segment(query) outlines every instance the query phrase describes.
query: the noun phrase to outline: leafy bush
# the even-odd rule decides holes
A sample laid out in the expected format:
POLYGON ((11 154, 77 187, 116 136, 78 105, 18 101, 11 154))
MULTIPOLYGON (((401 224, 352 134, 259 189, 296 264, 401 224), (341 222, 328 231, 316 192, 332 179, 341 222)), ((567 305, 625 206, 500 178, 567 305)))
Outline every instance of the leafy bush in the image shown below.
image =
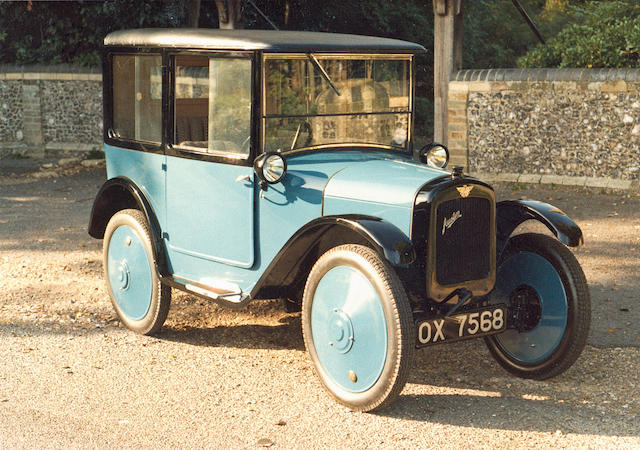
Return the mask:
MULTIPOLYGON (((517 58, 536 45, 537 39, 515 7, 511 0, 478 0, 465 2, 464 6, 463 23, 464 36, 463 43, 463 68, 494 68, 515 67, 517 58)), ((520 0, 523 6, 539 26, 543 34, 547 34, 547 26, 550 22, 538 19, 539 14, 546 12, 543 8, 545 0, 520 0)))
POLYGON ((572 68, 589 67, 607 68, 640 67, 640 7, 635 0, 617 1, 591 1, 579 6, 568 6, 568 13, 571 14, 573 23, 566 26, 555 36, 547 41, 546 45, 539 45, 517 60, 520 67, 553 67, 572 68))
POLYGON ((112 31, 123 28, 156 27, 174 27, 179 26, 184 16, 184 8, 180 0, 170 0, 159 2, 142 2, 134 0, 95 2, 72 1, 58 2, 20 2, 0 0, 0 59, 0 63, 4 62, 22 64, 48 64, 71 63, 89 66, 99 65, 100 61, 99 52, 104 36, 112 31))

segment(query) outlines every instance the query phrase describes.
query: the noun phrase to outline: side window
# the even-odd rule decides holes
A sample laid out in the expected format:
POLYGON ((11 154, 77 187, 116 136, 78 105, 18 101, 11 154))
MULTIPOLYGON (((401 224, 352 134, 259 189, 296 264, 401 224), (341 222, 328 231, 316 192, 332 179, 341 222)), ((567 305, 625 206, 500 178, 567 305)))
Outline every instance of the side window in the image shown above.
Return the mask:
POLYGON ((192 151, 241 157, 247 156, 249 152, 251 125, 251 61, 246 58, 238 58, 187 56, 176 56, 175 61, 175 83, 174 92, 175 104, 174 143, 181 148, 192 151))
POLYGON ((113 129, 116 137, 125 139, 160 143, 162 139, 162 59, 160 55, 114 55, 112 72, 113 80, 113 129))

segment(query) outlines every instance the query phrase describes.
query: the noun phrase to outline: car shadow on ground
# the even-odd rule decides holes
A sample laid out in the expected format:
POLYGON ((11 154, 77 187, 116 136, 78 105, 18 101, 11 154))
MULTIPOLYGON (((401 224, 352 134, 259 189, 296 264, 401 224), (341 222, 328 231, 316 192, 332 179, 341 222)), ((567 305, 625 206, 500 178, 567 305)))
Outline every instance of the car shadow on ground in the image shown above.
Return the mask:
POLYGON ((305 349, 302 336, 299 317, 287 317, 282 319, 279 325, 257 325, 253 324, 231 325, 224 325, 209 327, 182 326, 178 327, 165 327, 155 336, 159 339, 206 347, 224 347, 254 349, 295 350, 304 351, 305 349))
POLYGON ((624 365, 613 358, 608 362, 594 366, 593 359, 598 351, 589 347, 568 371, 552 379, 539 381, 518 378, 503 370, 492 358, 480 339, 466 342, 432 347, 419 350, 405 391, 392 406, 375 414, 386 417, 473 428, 478 427, 508 430, 522 430, 561 434, 569 433, 603 435, 637 436, 640 423, 634 399, 624 398, 624 390, 618 392, 617 384, 624 365), (429 392, 415 394, 416 390, 429 392))
POLYGON ((618 414, 608 410, 605 414, 590 405, 582 405, 551 400, 536 400, 498 395, 491 396, 472 394, 455 394, 417 395, 409 394, 401 395, 390 408, 374 414, 384 417, 423 422, 431 424, 453 425, 461 427, 534 432, 550 433, 560 436, 568 433, 609 436, 637 436, 638 419, 629 414, 618 414))

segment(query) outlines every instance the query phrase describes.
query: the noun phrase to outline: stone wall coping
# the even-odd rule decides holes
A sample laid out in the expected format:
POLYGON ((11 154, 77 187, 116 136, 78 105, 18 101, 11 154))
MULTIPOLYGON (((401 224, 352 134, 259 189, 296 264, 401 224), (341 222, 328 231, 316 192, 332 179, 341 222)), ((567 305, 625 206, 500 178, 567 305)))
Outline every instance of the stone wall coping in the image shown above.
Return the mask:
POLYGON ((101 67, 92 68, 63 64, 65 65, 42 66, 44 65, 0 65, 0 80, 57 80, 92 81, 102 81, 101 67))
POLYGON ((45 150, 54 152, 58 151, 65 152, 89 152, 93 150, 98 150, 102 149, 103 145, 102 143, 88 143, 66 142, 50 142, 45 145, 45 150))
POLYGON ((564 81, 602 82, 623 80, 629 82, 640 82, 640 69, 632 69, 628 68, 616 69, 554 69, 548 68, 530 69, 512 68, 506 69, 472 69, 462 70, 452 73, 450 81, 475 82, 497 82, 518 81, 529 82, 564 81))
POLYGON ((530 174, 504 173, 474 172, 469 175, 471 175, 481 180, 490 183, 501 182, 535 184, 560 185, 578 187, 599 188, 617 191, 622 191, 636 195, 640 195, 640 180, 626 180, 613 178, 599 177, 573 176, 550 175, 530 174))

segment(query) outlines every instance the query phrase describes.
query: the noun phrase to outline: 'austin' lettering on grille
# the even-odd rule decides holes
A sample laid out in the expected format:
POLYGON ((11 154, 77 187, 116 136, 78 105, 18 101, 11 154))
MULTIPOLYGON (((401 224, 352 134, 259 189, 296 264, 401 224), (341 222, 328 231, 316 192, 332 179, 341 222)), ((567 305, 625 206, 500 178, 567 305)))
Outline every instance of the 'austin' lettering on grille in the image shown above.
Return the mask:
POLYGON ((445 218, 443 222, 442 233, 443 236, 448 228, 449 229, 456 221, 462 217, 462 213, 458 210, 459 211, 455 211, 449 219, 445 218))

